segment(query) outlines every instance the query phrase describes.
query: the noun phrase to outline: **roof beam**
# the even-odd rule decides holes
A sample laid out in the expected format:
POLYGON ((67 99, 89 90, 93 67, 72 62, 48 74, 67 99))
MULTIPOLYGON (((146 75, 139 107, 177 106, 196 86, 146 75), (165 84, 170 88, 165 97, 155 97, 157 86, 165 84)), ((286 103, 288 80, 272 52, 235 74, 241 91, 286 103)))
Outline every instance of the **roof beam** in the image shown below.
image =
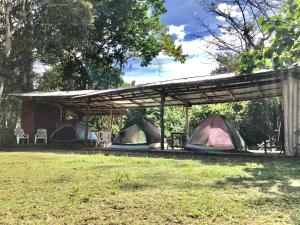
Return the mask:
POLYGON ((205 97, 205 99, 206 99, 210 102, 212 102, 212 100, 207 96, 205 92, 201 92, 199 93, 205 97))
POLYGON ((173 95, 168 93, 167 92, 166 97, 170 97, 176 100, 181 101, 184 105, 189 106, 190 106, 190 102, 177 95, 173 95))
POLYGON ((226 89, 229 94, 232 98, 233 100, 237 100, 236 99, 229 89, 226 89))
MULTIPOLYGON (((129 98, 128 101, 132 102, 132 103, 136 104, 141 107, 145 107, 140 103, 139 103, 136 101, 129 98)), ((124 96, 120 94, 121 98, 122 97, 124 96)), ((112 101, 114 101, 113 99, 112 101)))
POLYGON ((258 89, 261 96, 263 99, 264 96, 260 87, 258 85, 257 88, 258 89))

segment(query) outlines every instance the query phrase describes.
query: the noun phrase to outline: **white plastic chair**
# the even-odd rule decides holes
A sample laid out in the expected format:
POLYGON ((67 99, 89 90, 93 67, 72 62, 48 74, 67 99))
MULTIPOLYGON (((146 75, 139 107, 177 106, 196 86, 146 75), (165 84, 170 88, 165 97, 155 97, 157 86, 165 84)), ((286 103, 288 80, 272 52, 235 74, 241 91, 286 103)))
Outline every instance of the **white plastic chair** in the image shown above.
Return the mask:
POLYGON ((35 139, 34 143, 36 144, 38 139, 43 140, 44 140, 45 144, 47 144, 47 130, 45 129, 38 129, 37 132, 36 136, 35 134, 35 139))
POLYGON ((16 137, 16 141, 18 145, 21 139, 22 139, 26 140, 27 138, 27 142, 29 145, 29 135, 24 133, 24 130, 21 128, 18 128, 14 129, 14 134, 16 137))
POLYGON ((107 131, 100 131, 96 133, 97 139, 96 144, 96 148, 98 144, 102 143, 104 144, 104 148, 107 148, 111 143, 111 132, 107 131))

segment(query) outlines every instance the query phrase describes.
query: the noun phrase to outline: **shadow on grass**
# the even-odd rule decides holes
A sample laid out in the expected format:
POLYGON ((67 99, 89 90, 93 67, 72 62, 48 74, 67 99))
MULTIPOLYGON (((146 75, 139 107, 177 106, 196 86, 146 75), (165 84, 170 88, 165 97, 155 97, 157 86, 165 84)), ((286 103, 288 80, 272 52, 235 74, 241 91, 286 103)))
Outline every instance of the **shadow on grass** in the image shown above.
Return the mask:
MULTIPOLYGON (((238 185, 250 188, 253 187, 257 187, 261 189, 261 191, 268 193, 272 193, 275 186, 278 192, 291 194, 294 193, 300 194, 300 159, 290 158, 281 158, 259 159, 261 158, 253 159, 252 157, 253 162, 260 165, 260 168, 248 166, 243 169, 249 176, 243 176, 230 177, 222 181, 217 182, 216 185, 217 187, 221 187, 225 185, 238 185)), ((241 163, 235 164, 234 160, 230 162, 233 165, 237 165, 241 163)), ((247 163, 246 159, 242 159, 243 163, 247 163)))
MULTIPOLYGON (((257 189, 263 194, 262 197, 255 197, 247 201, 250 206, 264 210, 268 210, 268 208, 279 209, 279 211, 283 209, 288 213, 295 224, 300 224, 299 208, 300 202, 300 159, 290 158, 273 158, 261 160, 260 158, 254 159, 254 162, 259 164, 260 168, 245 167, 243 170, 247 175, 229 177, 222 181, 217 181, 214 185, 215 188, 229 188, 233 186, 236 188, 257 189)), ((244 158, 242 161, 246 162, 244 158)), ((235 164, 233 160, 232 164, 235 164)))

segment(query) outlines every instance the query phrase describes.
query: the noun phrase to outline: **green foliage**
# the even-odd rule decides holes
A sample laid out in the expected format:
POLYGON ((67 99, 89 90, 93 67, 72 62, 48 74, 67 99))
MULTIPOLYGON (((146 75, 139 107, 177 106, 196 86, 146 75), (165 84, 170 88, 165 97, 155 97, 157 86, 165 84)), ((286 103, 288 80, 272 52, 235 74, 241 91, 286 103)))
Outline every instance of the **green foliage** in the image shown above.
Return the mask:
POLYGON ((255 69, 272 67, 276 69, 281 68, 287 67, 300 60, 300 14, 300 0, 287 0, 279 12, 278 15, 267 18, 262 17, 258 21, 262 27, 262 31, 270 38, 271 45, 267 47, 260 51, 255 51, 243 53, 241 56, 241 65, 239 69, 240 73, 250 73, 255 69))
POLYGON ((218 63, 219 64, 217 68, 213 70, 211 74, 215 75, 216 74, 228 73, 235 72, 239 65, 239 55, 235 53, 225 52, 226 53, 218 54, 217 54, 216 58, 215 58, 218 63))
MULTIPOLYGON (((269 140, 277 140, 278 133, 274 130, 277 130, 279 126, 279 122, 281 122, 283 117, 281 103, 279 98, 272 98, 274 99, 252 101, 248 102, 245 108, 243 113, 242 118, 239 124, 239 128, 241 132, 245 139, 248 146, 258 147, 258 145, 264 141, 269 140)), ((273 141, 273 147, 275 144, 273 141)))
MULTIPOLYGON (((143 108, 139 108, 130 110, 129 111, 126 116, 125 124, 137 118, 145 118, 146 116, 147 111, 152 109, 147 108, 149 109, 143 108)), ((158 115, 155 113, 154 111, 154 115, 158 115)), ((156 112, 159 113, 159 111, 156 112)), ((153 121, 155 121, 154 119, 153 121)))
POLYGON ((263 55, 263 52, 260 50, 255 50, 251 51, 245 52, 240 55, 240 65, 238 69, 238 72, 241 74, 251 74, 255 69, 259 69, 266 68, 267 66, 267 62, 263 55))
POLYGON ((85 49, 88 45, 87 44, 90 32, 93 28, 93 14, 92 5, 86 1, 76 0, 78 1, 68 0, 64 1, 56 0, 47 0, 45 1, 36 1, 36 15, 33 22, 34 24, 34 30, 35 36, 34 40, 37 51, 37 57, 52 65, 58 62, 64 63, 62 62, 68 61, 81 51, 85 49))
POLYGON ((63 75, 63 70, 61 67, 57 66, 57 67, 52 68, 44 73, 42 77, 39 78, 38 83, 38 90, 43 91, 47 91, 66 90, 74 90, 75 83, 75 79, 63 79, 62 73, 63 75))
POLYGON ((260 22, 263 25, 262 28, 265 33, 269 35, 273 35, 272 40, 270 47, 266 48, 263 53, 264 57, 272 60, 274 68, 281 68, 286 67, 300 60, 300 12, 300 0, 287 0, 277 16, 271 17, 267 19, 261 19, 260 22))
POLYGON ((244 113, 245 109, 247 106, 247 102, 244 102, 240 103, 235 103, 217 104, 205 105, 193 106, 191 111, 190 126, 191 131, 193 131, 198 125, 201 121, 212 115, 219 115, 224 116, 228 119, 232 121, 235 125, 239 124, 244 113))
POLYGON ((38 15, 35 20, 36 43, 38 55, 43 61, 49 64, 56 65, 60 63, 63 70, 63 80, 75 80, 74 89, 81 89, 92 88, 103 89, 121 86, 123 82, 121 77, 124 67, 130 58, 139 58, 142 66, 147 66, 161 52, 173 57, 180 62, 184 62, 186 57, 182 55, 182 51, 180 46, 176 47, 167 31, 166 27, 160 22, 160 14, 167 12, 163 5, 164 0, 154 1, 122 0, 111 1, 107 0, 101 1, 97 0, 83 1, 67 1, 62 4, 58 4, 57 0, 49 0, 38 5, 38 15))
MULTIPOLYGON (((164 122, 165 120, 165 135, 166 137, 170 137, 172 132, 184 132, 185 118, 185 111, 184 107, 177 106, 173 106, 171 107, 165 107, 164 122)), ((153 121, 157 127, 160 127, 160 110, 157 106, 156 108, 148 108, 145 117, 153 121)))
POLYGON ((3 100, 1 104, 0 123, 0 128, 9 129, 14 129, 19 122, 20 116, 20 109, 19 111, 20 105, 20 101, 17 99, 11 96, 8 96, 3 100))

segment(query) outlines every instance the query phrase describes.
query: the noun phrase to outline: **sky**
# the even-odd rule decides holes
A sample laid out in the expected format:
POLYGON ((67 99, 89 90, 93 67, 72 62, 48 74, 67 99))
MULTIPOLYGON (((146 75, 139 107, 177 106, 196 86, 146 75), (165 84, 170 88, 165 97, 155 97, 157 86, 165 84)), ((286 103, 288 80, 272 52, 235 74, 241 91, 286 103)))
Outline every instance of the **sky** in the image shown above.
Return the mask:
POLYGON ((161 54, 147 67, 141 67, 138 60, 131 61, 125 69, 125 73, 123 77, 126 82, 136 81, 137 84, 153 82, 162 80, 173 79, 202 75, 209 75, 211 71, 217 67, 217 62, 208 54, 206 41, 198 39, 199 36, 207 36, 207 34, 201 31, 199 24, 199 20, 203 20, 210 25, 212 29, 217 29, 215 26, 217 19, 213 17, 209 14, 200 6, 199 1, 211 1, 209 0, 166 0, 165 5, 168 11, 168 12, 161 17, 161 21, 168 26, 171 35, 176 45, 182 45, 183 53, 188 55, 187 61, 183 64, 176 62, 171 58, 161 54))

